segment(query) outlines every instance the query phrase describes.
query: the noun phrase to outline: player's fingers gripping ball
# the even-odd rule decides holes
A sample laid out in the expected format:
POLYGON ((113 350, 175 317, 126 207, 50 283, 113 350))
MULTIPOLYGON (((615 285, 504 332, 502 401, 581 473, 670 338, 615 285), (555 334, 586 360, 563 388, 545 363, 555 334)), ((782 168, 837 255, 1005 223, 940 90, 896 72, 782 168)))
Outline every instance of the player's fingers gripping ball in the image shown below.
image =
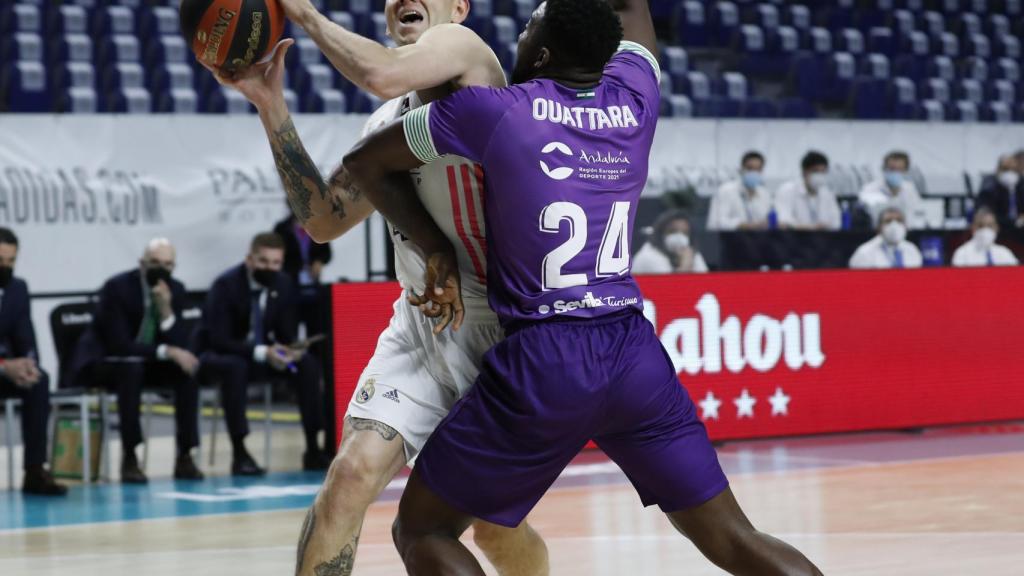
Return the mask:
POLYGON ((179 8, 181 30, 186 41, 201 62, 211 67, 231 71, 245 68, 262 59, 272 51, 283 33, 284 25, 284 14, 278 0, 182 0, 179 8))

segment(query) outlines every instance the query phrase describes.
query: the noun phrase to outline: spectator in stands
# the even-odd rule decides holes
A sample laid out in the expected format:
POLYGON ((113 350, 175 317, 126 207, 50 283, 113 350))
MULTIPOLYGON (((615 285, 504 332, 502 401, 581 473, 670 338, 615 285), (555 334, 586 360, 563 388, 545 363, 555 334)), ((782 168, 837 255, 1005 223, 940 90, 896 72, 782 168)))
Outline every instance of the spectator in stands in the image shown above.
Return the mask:
POLYGON ((243 263, 229 269, 216 279, 208 294, 200 337, 202 378, 219 382, 222 387, 225 416, 234 451, 232 473, 236 475, 253 476, 265 473, 246 450, 244 440, 249 431, 246 413, 247 385, 252 380, 282 379, 287 381, 296 392, 307 444, 302 464, 306 470, 325 470, 331 460, 318 446, 318 432, 323 429, 319 365, 297 345, 297 321, 289 279, 282 272, 286 244, 278 234, 262 232, 253 238, 248 255, 243 263))
POLYGON ((135 449, 143 441, 140 417, 141 392, 144 385, 174 390, 177 454, 174 469, 175 479, 198 480, 204 476, 194 463, 191 452, 199 443, 198 416, 198 384, 194 378, 199 362, 188 348, 190 336, 182 317, 187 297, 184 285, 172 277, 176 264, 176 250, 166 238, 155 238, 148 243, 137 268, 112 276, 101 288, 93 324, 80 341, 76 354, 84 356, 85 378, 109 385, 116 389, 123 454, 121 466, 121 480, 128 483, 145 483, 148 479, 139 466, 135 449))
POLYGON ((662 215, 655 223, 650 236, 647 241, 634 256, 632 260, 632 273, 639 274, 705 273, 709 270, 703 257, 693 244, 690 221, 684 213, 679 211, 671 211, 662 215))
POLYGON ((836 196, 828 186, 829 162, 825 155, 816 151, 810 151, 803 158, 801 162, 802 177, 783 184, 776 193, 776 203, 780 227, 802 230, 838 230, 842 223, 842 215, 836 196))
POLYGON ((883 162, 883 178, 867 183, 860 192, 858 199, 863 208, 867 211, 876 226, 879 222, 879 218, 885 208, 892 207, 896 208, 906 217, 908 229, 919 229, 925 227, 921 197, 914 183, 909 177, 910 159, 907 153, 900 151, 893 151, 886 155, 883 162))
POLYGON ((979 207, 985 207, 992 211, 1000 226, 1007 228, 1024 227, 1024 179, 1021 175, 1022 171, 1017 155, 1007 154, 999 158, 996 174, 985 177, 981 185, 977 203, 979 207))
POLYGON ((740 179, 723 184, 712 199, 708 217, 707 229, 717 231, 764 230, 769 228, 769 216, 773 208, 771 199, 763 181, 763 173, 765 162, 763 155, 756 151, 746 152, 742 158, 740 179))
POLYGON ((1014 254, 1006 247, 995 243, 999 230, 999 225, 993 212, 988 207, 981 207, 975 212, 972 226, 973 238, 961 246, 955 251, 952 260, 952 265, 956 267, 1006 266, 1014 266, 1020 264, 1014 254))
POLYGON ((23 460, 24 476, 22 487, 23 493, 42 495, 64 495, 67 488, 56 482, 46 467, 47 427, 50 408, 49 376, 39 368, 35 335, 31 317, 28 286, 24 280, 13 276, 19 247, 18 239, 9 228, 0 228, 0 397, 21 399, 21 421, 24 456, 23 460))
POLYGON ((853 255, 850 261, 850 267, 855 269, 918 268, 922 266, 922 254, 916 246, 905 239, 907 231, 904 215, 899 208, 889 207, 882 210, 878 227, 878 235, 859 247, 853 255))
POLYGON ((285 242, 285 251, 283 271, 293 282, 293 292, 297 297, 299 321, 305 325, 307 336, 324 333, 323 313, 320 308, 318 287, 321 281, 322 269, 331 261, 332 255, 330 243, 319 244, 315 243, 289 210, 289 216, 277 223, 274 230, 285 242))

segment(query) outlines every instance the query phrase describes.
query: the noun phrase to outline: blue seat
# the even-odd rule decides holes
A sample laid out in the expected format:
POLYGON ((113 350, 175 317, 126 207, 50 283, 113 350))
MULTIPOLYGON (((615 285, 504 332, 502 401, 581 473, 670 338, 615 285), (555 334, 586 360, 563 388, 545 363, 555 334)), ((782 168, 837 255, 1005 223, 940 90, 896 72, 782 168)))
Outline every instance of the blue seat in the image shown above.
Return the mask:
POLYGON ((194 90, 196 86, 195 73, 191 65, 183 63, 169 63, 157 68, 148 69, 149 77, 148 87, 152 94, 168 93, 172 90, 179 89, 190 89, 194 90))
POLYGON ((680 118, 688 118, 693 116, 693 107, 692 103, 688 97, 684 95, 671 95, 664 99, 663 111, 667 112, 662 115, 680 118), (667 104, 667 110, 665 107, 667 104))
POLYGON ((684 48, 677 46, 670 46, 662 49, 661 54, 661 59, 662 67, 674 76, 684 74, 689 71, 689 60, 687 52, 684 48))
POLYGON ((350 13, 343 11, 332 11, 327 14, 329 19, 343 28, 350 31, 355 31, 355 20, 350 13))
POLYGON ((663 97, 671 95, 676 91, 674 85, 676 81, 681 81, 681 76, 674 77, 669 71, 663 69, 661 72, 659 87, 659 94, 663 97))
POLYGON ((919 87, 919 92, 924 98, 945 104, 949 103, 952 99, 951 89, 949 84, 946 80, 939 78, 931 78, 923 81, 919 87))
POLYGON ((788 98, 782 100, 780 104, 780 117, 791 119, 812 119, 817 117, 817 111, 813 104, 802 98, 788 98))
POLYGON ((1024 14, 1024 0, 1005 0, 1004 12, 1009 16, 1019 16, 1024 14))
POLYGON ((928 62, 927 72, 930 77, 943 79, 948 82, 953 82, 956 78, 956 71, 952 59, 947 56, 936 56, 928 62))
POLYGON ((241 94, 234 90, 219 85, 216 89, 212 90, 206 99, 206 106, 200 109, 202 112, 224 114, 247 114, 254 113, 255 109, 241 94))
POLYGON ((790 74, 790 81, 802 99, 809 101, 816 101, 823 90, 822 76, 823 64, 816 55, 808 52, 801 52, 794 58, 790 74))
POLYGON ((106 112, 130 114, 147 114, 153 112, 152 98, 148 90, 142 87, 129 87, 118 90, 115 90, 107 93, 107 99, 106 112))
POLYGON ((387 27, 387 19, 385 14, 379 12, 375 12, 370 16, 371 24, 371 28, 372 34, 369 36, 382 44, 393 47, 397 44, 389 37, 387 27))
POLYGON ((750 87, 747 78, 742 74, 735 72, 725 72, 721 77, 718 83, 720 88, 715 91, 729 100, 744 102, 750 95, 750 87))
POLYGON ((304 108, 304 112, 314 113, 343 114, 347 112, 347 100, 345 95, 340 91, 333 89, 326 89, 314 92, 307 97, 304 108))
POLYGON ((675 42, 680 45, 702 47, 707 46, 710 42, 705 5, 701 2, 693 0, 686 0, 675 10, 674 19, 675 23, 673 27, 675 42))
POLYGON ((1012 103, 1000 102, 992 102, 983 105, 981 112, 981 119, 986 122, 1001 123, 1009 123, 1013 121, 1012 103))
POLYGON ((511 44, 499 45, 495 47, 496 54, 502 67, 506 74, 508 76, 514 66, 516 60, 518 43, 509 43, 511 44))
POLYGON ((812 27, 808 33, 807 40, 807 48, 812 52, 818 54, 829 54, 833 52, 833 48, 832 35, 827 29, 819 27, 812 27))
POLYGON ((964 59, 960 72, 961 78, 977 80, 983 82, 987 81, 989 77, 989 69, 988 60, 980 58, 973 57, 964 59))
POLYGON ((925 100, 921 102, 920 114, 922 115, 919 119, 932 122, 940 122, 945 121, 947 116, 946 112, 946 108, 944 104, 935 100, 925 100))
POLYGON ((988 94, 988 98, 993 101, 998 102, 1002 102, 1013 105, 1017 98, 1017 92, 1015 84, 1007 80, 995 80, 989 83, 988 94))
POLYGON ((197 92, 188 86, 184 88, 176 88, 158 93, 153 112, 162 113, 189 114, 195 114, 200 110, 199 97, 197 92))
POLYGON ((810 9, 804 5, 794 4, 796 5, 788 5, 784 10, 784 21, 790 26, 798 30, 807 30, 812 26, 812 21, 810 9))
POLYGON ((94 37, 135 34, 136 32, 135 21, 135 14, 132 9, 124 6, 106 6, 94 12, 92 27, 94 37))
POLYGON ((495 31, 493 19, 489 18, 477 18, 470 16, 463 24, 471 29, 479 35, 487 44, 492 45, 496 42, 495 35, 495 31))
POLYGON ((988 0, 963 0, 966 5, 963 9, 976 13, 982 14, 988 11, 988 0))
POLYGON ((994 55, 1001 58, 1008 58, 1016 60, 1020 59, 1022 55, 1020 40, 1015 36, 1008 34, 996 37, 994 55))
POLYGON ((916 31, 916 26, 914 14, 911 10, 903 9, 896 10, 893 14, 892 28, 901 40, 907 38, 916 31))
POLYGON ((856 61, 852 54, 839 52, 833 55, 828 65, 824 82, 824 89, 819 95, 818 101, 832 105, 844 105, 849 98, 854 80, 856 76, 856 61))
POLYGON ((89 36, 82 34, 68 34, 54 39, 50 52, 50 63, 73 62, 88 62, 93 60, 93 44, 89 36))
POLYGON ((1001 58, 996 63, 994 78, 1005 79, 1015 83, 1020 81, 1021 77, 1020 70, 1020 66, 1017 61, 1007 58, 1001 58))
POLYGON ((194 58, 183 38, 179 35, 173 36, 158 36, 150 39, 147 46, 144 61, 148 67, 155 68, 168 63, 181 63, 194 62, 194 58))
POLYGON ((853 0, 834 0, 825 4, 814 2, 817 16, 824 22, 828 22, 832 29, 840 29, 854 26, 854 22, 855 8, 853 0))
POLYGON ((349 112, 355 113, 366 114, 372 113, 375 110, 383 103, 380 99, 373 95, 361 90, 357 90, 350 102, 349 112))
POLYGON ((787 59, 785 67, 788 69, 789 60, 801 49, 800 34, 797 28, 785 24, 767 32, 767 50, 778 57, 787 59))
POLYGON ((887 28, 877 27, 870 30, 868 40, 868 49, 873 53, 883 54, 890 58, 895 52, 895 44, 892 31, 887 28))
POLYGON ((979 107, 976 103, 968 101, 961 100, 954 103, 952 107, 952 112, 951 119, 956 121, 965 122, 979 122, 980 118, 979 107))
POLYGON ((91 87, 71 87, 61 92, 57 100, 55 111, 63 113, 73 113, 90 114, 100 112, 99 101, 96 91, 91 87))
POLYGON ((968 12, 960 14, 957 18, 953 20, 954 25, 954 29, 962 38, 966 38, 983 33, 982 19, 979 15, 968 12))
POLYGON ((27 32, 17 32, 0 36, 0 62, 27 61, 43 62, 44 51, 42 38, 39 34, 27 32))
POLYGON ((505 15, 492 16, 494 36, 492 45, 507 46, 507 45, 517 43, 519 34, 518 26, 516 22, 512 17, 505 15))
POLYGON ((852 91, 852 101, 855 118, 876 120, 888 117, 889 112, 886 99, 887 82, 883 80, 865 77, 860 77, 854 81, 852 91))
POLYGON ((97 86, 96 70, 92 64, 88 62, 70 62, 55 66, 50 69, 50 81, 54 91, 59 94, 66 93, 72 88, 89 88, 94 90, 97 86))
POLYGON ((770 118, 778 118, 779 114, 778 108, 774 102, 765 98, 749 98, 743 105, 741 116, 747 118, 759 118, 763 119, 770 118))
POLYGON ((943 14, 937 11, 927 11, 919 15, 917 28, 927 34, 930 38, 934 39, 939 37, 946 31, 945 20, 943 14))
POLYGON ((962 101, 971 102, 977 104, 982 103, 985 99, 985 91, 982 82, 972 79, 965 79, 959 81, 956 85, 956 96, 962 101))
POLYGON ((763 29, 768 30, 776 28, 781 24, 781 19, 779 9, 776 5, 768 3, 761 3, 755 7, 753 21, 763 29))
POLYGON ((322 91, 334 89, 334 68, 325 64, 306 64, 298 67, 294 75, 294 81, 291 85, 303 101, 311 94, 322 91))
POLYGON ((42 22, 42 15, 39 6, 22 4, 8 4, 4 6, 0 6, 0 33, 5 35, 20 32, 28 32, 38 34, 43 31, 42 22))
POLYGON ((154 6, 154 7, 137 11, 137 33, 140 38, 145 39, 163 35, 175 35, 180 34, 179 14, 177 10, 168 6, 154 6))
POLYGON ((471 6, 471 12, 474 13, 479 17, 490 18, 494 16, 494 9, 492 0, 473 0, 471 6))
POLYGON ((96 62, 102 67, 111 63, 133 62, 137 63, 141 62, 141 50, 137 37, 130 35, 115 35, 101 40, 96 47, 96 62))
POLYGON ((991 46, 988 37, 981 34, 974 34, 967 38, 965 54, 978 58, 989 58, 992 53, 991 46))
POLYGON ((17 62, 4 65, 0 71, 0 102, 5 102, 8 110, 12 112, 44 112, 50 110, 52 96, 49 90, 44 65, 39 62, 17 62))
POLYGON ((47 18, 47 34, 51 37, 69 34, 85 34, 89 32, 88 23, 88 12, 84 7, 64 4, 52 7, 47 18))
POLYGON ((299 68, 305 65, 320 64, 325 61, 323 54, 313 40, 307 37, 295 39, 295 44, 286 55, 286 66, 290 72, 294 73, 299 68))
POLYGON ((685 74, 676 92, 683 94, 690 97, 691 101, 708 100, 712 95, 712 89, 710 80, 704 72, 698 71, 692 71, 685 74))
POLYGON ((883 54, 869 54, 862 59, 861 73, 875 80, 887 80, 891 75, 891 68, 889 58, 883 54))
POLYGON ((738 8, 734 2, 726 1, 719 1, 713 6, 712 11, 711 25, 712 33, 712 43, 719 46, 726 46, 730 45, 736 32, 740 25, 740 17, 738 8))
POLYGON ((959 38, 956 35, 949 32, 945 32, 937 37, 933 37, 933 42, 932 51, 946 57, 953 58, 959 57, 961 51, 959 38))
POLYGON ((937 9, 941 10, 947 14, 956 14, 961 11, 960 0, 938 0, 937 5, 938 3, 937 9))
POLYGON ((916 120, 919 116, 919 109, 916 84, 912 79, 905 77, 898 77, 893 79, 889 93, 889 108, 891 117, 900 120, 916 120))
POLYGON ((992 38, 999 38, 1011 34, 1012 32, 1008 16, 1004 14, 991 14, 986 18, 984 25, 984 33, 992 38))
POLYGON ((849 29, 840 30, 836 36, 836 47, 838 51, 846 52, 856 56, 865 52, 865 45, 864 38, 860 31, 856 29, 849 29))
POLYGON ((137 63, 116 63, 109 65, 102 70, 101 87, 101 91, 105 93, 109 93, 128 88, 145 88, 145 74, 141 65, 137 63))

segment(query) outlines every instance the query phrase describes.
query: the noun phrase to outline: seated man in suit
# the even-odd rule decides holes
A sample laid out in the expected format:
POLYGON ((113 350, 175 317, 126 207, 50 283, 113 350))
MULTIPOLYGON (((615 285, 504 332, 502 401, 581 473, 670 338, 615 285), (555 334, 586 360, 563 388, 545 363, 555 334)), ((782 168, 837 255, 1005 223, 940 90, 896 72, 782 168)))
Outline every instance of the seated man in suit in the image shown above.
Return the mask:
POLYGON ((139 467, 134 448, 143 441, 139 416, 142 385, 174 389, 177 451, 174 473, 176 479, 198 480, 204 478, 191 457, 191 450, 199 445, 198 416, 198 384, 194 377, 199 361, 187 348, 190 337, 181 318, 186 299, 186 290, 182 283, 171 277, 177 261, 175 249, 167 239, 158 238, 149 242, 137 268, 112 277, 102 286, 93 326, 83 340, 97 339, 102 356, 91 363, 92 375, 99 381, 116 387, 123 453, 121 480, 130 483, 145 483, 148 479, 139 467))
POLYGON ((245 448, 244 440, 249 431, 245 409, 248 381, 271 378, 287 380, 296 393, 306 439, 306 450, 302 464, 306 470, 325 469, 331 461, 318 446, 318 434, 322 427, 320 371, 316 362, 302 350, 289 346, 296 343, 297 323, 291 281, 281 272, 284 256, 284 242, 278 234, 262 233, 254 237, 244 263, 229 269, 216 279, 208 294, 202 322, 202 338, 201 373, 203 378, 221 383, 225 415, 234 450, 232 473, 236 475, 260 475, 264 473, 245 448))
POLYGON ((6 228, 0 228, 0 398, 16 397, 22 400, 22 436, 24 444, 24 473, 23 492, 28 494, 49 495, 64 495, 67 488, 55 482, 46 468, 47 426, 50 406, 49 376, 38 367, 35 335, 30 313, 29 295, 26 281, 13 277, 13 269, 17 258, 18 240, 12 231, 6 228))

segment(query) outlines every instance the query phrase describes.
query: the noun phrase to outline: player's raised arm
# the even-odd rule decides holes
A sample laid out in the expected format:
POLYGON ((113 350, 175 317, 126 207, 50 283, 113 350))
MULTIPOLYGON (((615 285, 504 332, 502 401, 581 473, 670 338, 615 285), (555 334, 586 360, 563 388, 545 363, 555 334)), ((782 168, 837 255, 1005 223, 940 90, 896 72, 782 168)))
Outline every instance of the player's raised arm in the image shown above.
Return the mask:
POLYGON ((607 0, 619 16, 623 27, 623 40, 640 44, 653 54, 657 54, 657 41, 652 18, 650 12, 648 0, 607 0))
POLYGON ((238 90, 257 108, 269 140, 276 166, 291 209, 297 220, 315 242, 324 243, 338 237, 368 217, 373 211, 372 206, 351 187, 347 172, 340 165, 326 181, 305 149, 292 120, 283 94, 284 56, 293 42, 290 38, 279 43, 271 61, 255 65, 232 76, 226 76, 203 63, 215 76, 220 83, 238 90))
POLYGON ((307 0, 282 0, 286 15, 306 31, 329 60, 343 75, 361 88, 383 99, 392 99, 413 91, 424 90, 451 83, 457 88, 476 85, 505 86, 505 79, 500 64, 490 47, 472 30, 459 24, 469 12, 468 0, 456 0, 450 3, 421 4, 417 2, 389 2, 385 9, 392 31, 399 48, 390 48, 346 29, 325 17, 307 0), (430 27, 419 34, 424 26, 430 27))

